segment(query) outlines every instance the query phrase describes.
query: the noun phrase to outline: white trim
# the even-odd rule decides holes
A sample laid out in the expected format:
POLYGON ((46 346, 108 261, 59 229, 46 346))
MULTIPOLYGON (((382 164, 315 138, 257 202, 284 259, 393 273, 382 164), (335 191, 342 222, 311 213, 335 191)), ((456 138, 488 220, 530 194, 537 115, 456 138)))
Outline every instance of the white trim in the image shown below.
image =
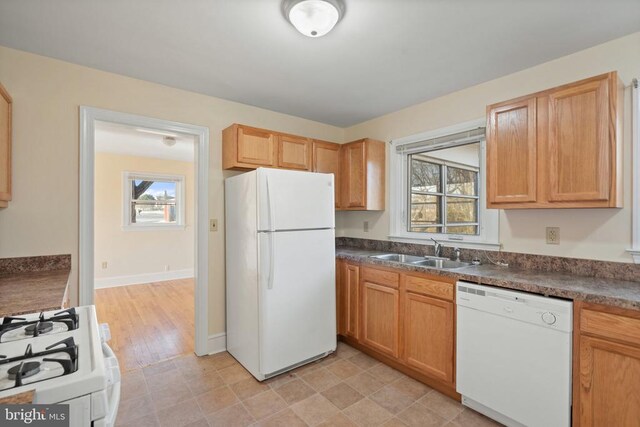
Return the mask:
POLYGON ((475 129, 486 125, 484 118, 412 136, 391 140, 390 161, 390 229, 389 236, 390 240, 425 244, 431 242, 431 238, 454 246, 483 249, 499 249, 499 210, 486 209, 486 148, 484 139, 481 140, 479 186, 481 190, 479 199, 480 209, 480 234, 476 236, 460 235, 452 235, 437 233, 411 233, 406 231, 405 214, 407 203, 407 153, 397 153, 396 147, 475 129))
POLYGON ((179 270, 176 270, 123 276, 118 276, 94 279, 95 289, 109 288, 116 287, 140 284, 145 284, 155 282, 159 282, 172 280, 192 278, 194 277, 194 269, 183 269, 179 270))
MULTIPOLYGON (((426 235, 431 236, 440 243, 453 247, 473 249, 494 250, 500 250, 501 246, 500 243, 476 241, 472 242, 468 241, 452 239, 445 237, 448 235, 433 233, 431 234, 427 233, 423 233, 426 235)), ((392 241, 407 243, 423 244, 428 243, 433 243, 427 238, 415 238, 393 235, 389 235, 388 239, 392 241)))
POLYGON ((631 85, 632 99, 632 166, 632 239, 632 247, 626 251, 631 254, 633 259, 636 264, 640 264, 640 97, 638 85, 638 80, 634 79, 631 85))
POLYGON ((226 333, 220 333, 216 334, 208 336, 207 349, 207 354, 214 354, 226 351, 226 333))
POLYGON ((124 231, 157 230, 185 229, 185 207, 186 203, 185 182, 185 175, 177 175, 123 171, 122 175, 122 197, 123 201, 122 210, 122 227, 124 231), (150 178, 167 182, 176 182, 176 194, 175 198, 176 206, 176 223, 131 223, 131 193, 130 180, 145 179, 150 178))
POLYGON ((195 161, 196 165, 195 200, 195 303, 195 354, 200 355, 208 354, 208 250, 209 233, 208 220, 209 129, 205 127, 141 116, 84 106, 80 106, 80 172, 79 217, 79 304, 84 305, 94 304, 94 181, 95 159, 95 121, 103 121, 150 129, 188 134, 196 137, 195 161))

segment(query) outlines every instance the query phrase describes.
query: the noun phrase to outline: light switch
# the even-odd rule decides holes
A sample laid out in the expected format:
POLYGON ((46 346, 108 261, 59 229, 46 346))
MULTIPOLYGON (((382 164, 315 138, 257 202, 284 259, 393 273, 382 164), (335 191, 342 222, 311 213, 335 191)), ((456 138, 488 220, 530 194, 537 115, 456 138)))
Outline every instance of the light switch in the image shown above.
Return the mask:
POLYGON ((214 232, 218 230, 217 219, 210 219, 210 232, 214 232))

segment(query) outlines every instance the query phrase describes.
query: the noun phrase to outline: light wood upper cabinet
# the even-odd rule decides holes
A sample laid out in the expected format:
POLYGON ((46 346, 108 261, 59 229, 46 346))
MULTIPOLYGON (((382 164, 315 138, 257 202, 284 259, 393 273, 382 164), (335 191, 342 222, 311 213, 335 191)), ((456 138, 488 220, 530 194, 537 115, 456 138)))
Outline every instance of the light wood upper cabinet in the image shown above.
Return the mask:
POLYGON ((342 201, 341 206, 344 208, 363 208, 366 204, 366 180, 365 145, 363 141, 348 144, 343 147, 342 164, 342 169, 345 173, 342 182, 342 201))
POLYGON ((326 173, 334 173, 334 179, 335 203, 336 208, 340 208, 340 192, 341 188, 340 161, 340 144, 338 144, 317 140, 313 140, 312 170, 315 172, 326 173))
POLYGON ((448 383, 454 383, 453 372, 454 346, 453 341, 454 333, 453 329, 454 323, 454 306, 452 302, 440 300, 411 292, 405 292, 404 297, 404 357, 407 364, 425 373, 448 383))
POLYGON ((601 75, 487 107, 487 200, 489 208, 571 208, 620 207, 622 202, 621 191, 621 147, 619 125, 621 114, 620 93, 622 86, 615 72, 601 75))
POLYGON ((611 160, 615 153, 615 135, 609 135, 611 125, 609 87, 609 79, 603 78, 552 91, 548 96, 548 124, 549 128, 547 149, 549 170, 549 202, 608 201, 613 181, 611 160))
POLYGON ((299 137, 288 135, 278 135, 278 162, 277 166, 280 168, 304 170, 308 171, 311 170, 312 154, 311 140, 307 138, 299 137))
POLYGON ((12 160, 11 152, 12 138, 12 98, 3 86, 0 83, 0 208, 7 207, 9 202, 12 198, 11 178, 12 172, 11 166, 12 160))
POLYGON ((574 363, 574 402, 573 425, 582 427, 609 426, 637 426, 640 419, 640 312, 587 304, 578 303, 574 308, 577 315, 577 330, 574 363))
POLYGON ((234 124, 222 131, 223 169, 248 170, 265 167, 300 170, 334 174, 335 208, 341 210, 385 210, 385 143, 369 139, 363 139, 342 145, 238 124, 234 124))
POLYGON ((277 156, 277 136, 273 133, 267 130, 249 127, 242 125, 235 124, 223 130, 223 169, 254 169, 258 167, 275 167, 277 156))
POLYGON ((361 337, 363 344, 370 346, 382 353, 386 354, 393 357, 399 357, 399 293, 398 289, 369 281, 363 280, 361 289, 362 295, 362 330, 361 337))
POLYGON ((385 210, 385 146, 383 142, 369 139, 364 139, 345 144, 341 148, 341 201, 340 208, 346 210, 385 210))
POLYGON ((487 110, 489 143, 487 153, 488 158, 487 167, 489 200, 493 203, 536 202, 537 163, 536 116, 536 97, 531 97, 519 100, 491 106, 487 110))

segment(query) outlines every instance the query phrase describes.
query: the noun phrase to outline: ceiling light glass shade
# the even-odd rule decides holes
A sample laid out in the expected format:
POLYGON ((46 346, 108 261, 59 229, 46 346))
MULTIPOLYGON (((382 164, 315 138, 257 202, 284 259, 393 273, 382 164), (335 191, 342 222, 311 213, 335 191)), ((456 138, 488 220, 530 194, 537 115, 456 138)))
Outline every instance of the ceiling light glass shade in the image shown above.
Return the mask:
POLYGON ((341 17, 341 7, 337 0, 301 0, 297 1, 290 1, 286 8, 286 14, 289 20, 296 29, 301 33, 309 37, 320 37, 326 34, 332 30, 341 17))
POLYGON ((175 145, 176 143, 176 137, 166 136, 163 138, 163 142, 165 146, 171 147, 175 145))

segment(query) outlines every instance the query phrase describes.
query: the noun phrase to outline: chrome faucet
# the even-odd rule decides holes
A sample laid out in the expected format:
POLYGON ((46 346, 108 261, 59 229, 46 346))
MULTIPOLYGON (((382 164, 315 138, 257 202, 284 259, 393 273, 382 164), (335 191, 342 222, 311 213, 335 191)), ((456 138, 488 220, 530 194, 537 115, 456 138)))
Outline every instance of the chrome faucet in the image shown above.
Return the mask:
POLYGON ((434 253, 436 257, 441 257, 443 245, 434 239, 432 237, 431 239, 434 243, 434 253))
POLYGON ((461 253, 461 249, 456 247, 453 251, 454 253, 454 260, 459 262, 460 260, 461 253))

